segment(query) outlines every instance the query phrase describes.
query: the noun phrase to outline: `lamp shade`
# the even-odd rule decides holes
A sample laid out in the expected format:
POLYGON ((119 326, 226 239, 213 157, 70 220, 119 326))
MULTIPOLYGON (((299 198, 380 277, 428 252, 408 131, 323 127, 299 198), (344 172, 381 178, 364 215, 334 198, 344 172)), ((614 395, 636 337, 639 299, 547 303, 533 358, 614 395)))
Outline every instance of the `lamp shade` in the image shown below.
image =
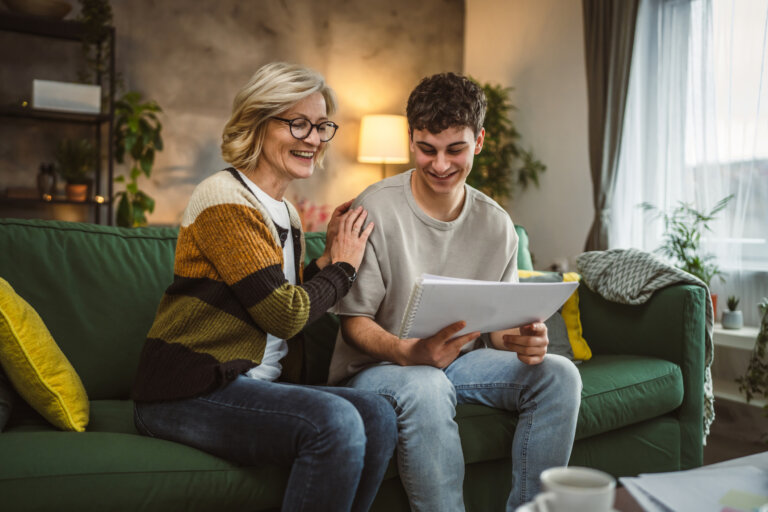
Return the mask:
POLYGON ((400 164, 409 162, 408 127, 406 116, 397 115, 367 115, 362 118, 359 144, 358 161, 364 163, 395 163, 400 164))

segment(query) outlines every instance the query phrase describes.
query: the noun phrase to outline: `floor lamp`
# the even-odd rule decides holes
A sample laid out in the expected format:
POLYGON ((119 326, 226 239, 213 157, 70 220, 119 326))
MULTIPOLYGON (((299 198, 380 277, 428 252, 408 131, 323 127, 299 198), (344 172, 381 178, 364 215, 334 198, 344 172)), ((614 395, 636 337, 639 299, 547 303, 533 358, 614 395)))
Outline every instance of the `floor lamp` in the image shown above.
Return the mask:
POLYGON ((382 179, 386 177, 386 164, 401 164, 410 162, 408 138, 408 126, 406 117, 398 115, 364 115, 361 121, 361 125, 358 156, 358 161, 362 163, 380 163, 382 167, 382 179))

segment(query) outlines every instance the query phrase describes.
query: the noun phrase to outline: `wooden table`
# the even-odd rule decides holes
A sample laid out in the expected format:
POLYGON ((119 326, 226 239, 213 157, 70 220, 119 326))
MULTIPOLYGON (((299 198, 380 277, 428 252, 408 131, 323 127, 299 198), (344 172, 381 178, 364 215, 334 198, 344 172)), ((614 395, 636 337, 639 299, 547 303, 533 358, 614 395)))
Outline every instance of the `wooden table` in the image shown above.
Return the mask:
POLYGON ((616 490, 616 496, 614 504, 614 509, 620 512, 643 512, 642 508, 634 499, 631 495, 624 487, 621 487, 616 490))

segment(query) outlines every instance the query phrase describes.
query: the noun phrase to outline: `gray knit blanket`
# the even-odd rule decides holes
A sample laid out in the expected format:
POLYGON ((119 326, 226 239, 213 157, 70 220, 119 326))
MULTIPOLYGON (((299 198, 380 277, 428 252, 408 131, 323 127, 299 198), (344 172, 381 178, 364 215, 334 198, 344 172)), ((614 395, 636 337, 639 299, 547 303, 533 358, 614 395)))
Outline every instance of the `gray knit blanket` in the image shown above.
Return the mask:
POLYGON ((701 280, 688 273, 667 264, 652 254, 635 249, 611 249, 613 250, 585 252, 577 257, 577 270, 581 275, 584 284, 607 300, 619 303, 636 305, 646 302, 655 291, 674 284, 690 284, 705 287, 707 301, 706 310, 705 365, 703 435, 704 444, 715 416, 713 387, 711 373, 711 366, 713 358, 713 339, 714 313, 709 290, 701 280))

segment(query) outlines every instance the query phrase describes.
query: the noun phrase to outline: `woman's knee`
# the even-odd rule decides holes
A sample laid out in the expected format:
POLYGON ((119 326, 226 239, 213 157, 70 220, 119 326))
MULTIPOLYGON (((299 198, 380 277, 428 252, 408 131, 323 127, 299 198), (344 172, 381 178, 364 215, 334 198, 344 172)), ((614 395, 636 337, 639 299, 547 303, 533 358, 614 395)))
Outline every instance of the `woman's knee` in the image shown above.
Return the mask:
POLYGON ((336 450, 347 450, 358 453, 362 457, 366 441, 365 426, 361 415, 353 404, 343 398, 329 394, 326 398, 313 409, 311 416, 311 423, 309 427, 312 435, 322 442, 327 444, 329 448, 336 450))
POLYGON ((390 443, 394 448, 397 438, 397 419, 395 411, 391 403, 383 396, 367 393, 361 404, 356 405, 365 425, 365 428, 368 436, 375 436, 378 442, 390 443))

